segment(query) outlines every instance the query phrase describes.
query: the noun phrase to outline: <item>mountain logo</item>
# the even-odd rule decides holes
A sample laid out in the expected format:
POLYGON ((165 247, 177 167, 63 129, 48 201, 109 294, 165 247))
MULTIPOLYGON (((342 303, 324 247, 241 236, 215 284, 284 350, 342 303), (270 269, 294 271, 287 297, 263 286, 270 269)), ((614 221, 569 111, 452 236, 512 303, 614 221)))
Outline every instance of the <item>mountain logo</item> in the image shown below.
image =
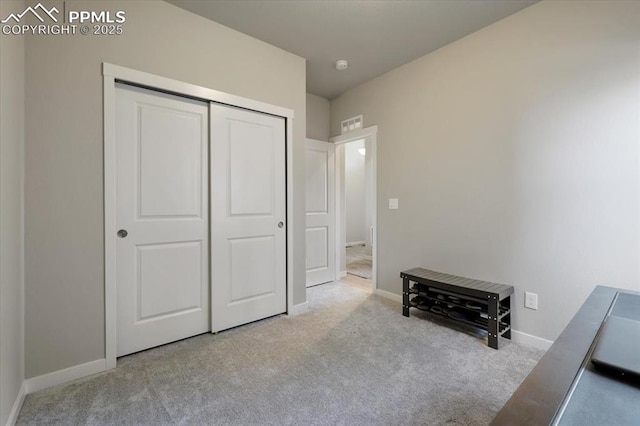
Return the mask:
POLYGON ((14 19, 15 23, 19 23, 22 18, 29 13, 35 16, 39 21, 44 23, 45 21, 41 15, 42 14, 49 17, 52 20, 57 23, 58 22, 57 18, 52 13, 59 13, 59 10, 55 7, 53 7, 49 10, 40 3, 39 3, 34 7, 28 6, 23 12, 18 14, 12 13, 0 22, 3 24, 5 24, 14 19))

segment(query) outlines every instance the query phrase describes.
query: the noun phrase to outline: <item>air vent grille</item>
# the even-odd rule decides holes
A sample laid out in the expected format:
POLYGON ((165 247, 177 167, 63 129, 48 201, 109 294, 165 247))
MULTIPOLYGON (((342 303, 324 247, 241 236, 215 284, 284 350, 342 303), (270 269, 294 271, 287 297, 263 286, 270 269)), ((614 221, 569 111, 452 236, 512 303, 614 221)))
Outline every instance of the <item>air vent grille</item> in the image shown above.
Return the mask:
POLYGON ((348 119, 341 122, 341 134, 343 134, 357 130, 362 129, 363 127, 363 115, 359 115, 348 119))

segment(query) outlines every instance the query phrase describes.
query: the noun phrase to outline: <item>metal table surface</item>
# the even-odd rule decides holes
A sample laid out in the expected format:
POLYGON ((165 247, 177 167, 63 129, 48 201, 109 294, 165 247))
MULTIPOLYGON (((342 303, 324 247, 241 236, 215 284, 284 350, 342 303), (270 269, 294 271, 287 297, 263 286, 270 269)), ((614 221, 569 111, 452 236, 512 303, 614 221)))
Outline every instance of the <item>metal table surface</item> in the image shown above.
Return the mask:
POLYGON ((492 425, 620 425, 640 425, 640 384, 615 378, 602 373, 594 368, 590 359, 601 326, 608 314, 640 320, 640 293, 601 286, 597 286, 555 342, 493 420, 492 425))

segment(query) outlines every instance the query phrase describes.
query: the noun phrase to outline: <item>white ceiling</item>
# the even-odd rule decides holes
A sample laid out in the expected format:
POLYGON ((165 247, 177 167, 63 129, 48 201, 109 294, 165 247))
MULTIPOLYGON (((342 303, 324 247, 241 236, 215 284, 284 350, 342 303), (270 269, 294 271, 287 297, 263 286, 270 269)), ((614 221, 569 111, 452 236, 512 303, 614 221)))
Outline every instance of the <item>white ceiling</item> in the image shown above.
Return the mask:
POLYGON ((535 3, 538 0, 416 0, 364 1, 300 0, 292 1, 252 0, 167 0, 175 5, 298 55, 307 59, 307 91, 331 100, 349 89, 439 48, 535 3), (334 69, 334 61, 347 58, 350 67, 344 71, 334 69))

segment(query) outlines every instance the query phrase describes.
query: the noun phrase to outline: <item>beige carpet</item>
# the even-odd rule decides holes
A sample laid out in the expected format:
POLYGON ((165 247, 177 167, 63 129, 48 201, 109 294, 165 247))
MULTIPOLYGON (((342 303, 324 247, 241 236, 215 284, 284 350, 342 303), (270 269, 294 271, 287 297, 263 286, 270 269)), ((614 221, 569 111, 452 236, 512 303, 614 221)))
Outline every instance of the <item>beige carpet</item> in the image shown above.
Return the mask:
POLYGON ((431 320, 427 313, 417 312, 408 318, 402 316, 400 305, 342 281, 308 288, 309 312, 293 317, 282 315, 214 335, 206 334, 119 359, 117 369, 28 395, 18 419, 18 425, 208 425, 487 425, 542 355, 541 351, 506 342, 499 350, 488 348, 485 339, 467 330, 460 331, 431 320))

